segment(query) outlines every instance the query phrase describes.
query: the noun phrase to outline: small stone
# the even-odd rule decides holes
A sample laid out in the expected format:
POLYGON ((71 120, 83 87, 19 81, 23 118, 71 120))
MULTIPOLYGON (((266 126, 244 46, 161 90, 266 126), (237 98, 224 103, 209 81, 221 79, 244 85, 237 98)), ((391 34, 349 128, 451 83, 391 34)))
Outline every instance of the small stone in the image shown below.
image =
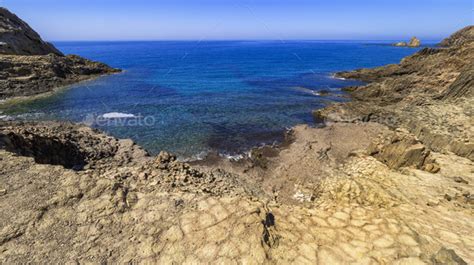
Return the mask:
POLYGON ((457 176, 453 178, 456 183, 468 184, 468 181, 467 181, 461 177, 457 176))
POLYGON ((143 172, 141 172, 138 174, 138 178, 141 180, 146 180, 148 176, 147 173, 143 172))
POLYGON ((431 200, 430 199, 427 203, 427 205, 433 207, 434 206, 438 206, 439 205, 439 201, 431 200))
POLYGON ((7 194, 7 190, 5 189, 0 189, 0 196, 2 196, 6 194, 7 194))
POLYGON ((439 172, 440 170, 440 168, 438 164, 434 163, 429 163, 424 166, 424 170, 431 173, 435 173, 434 174, 439 172))
POLYGON ((444 197, 447 201, 451 201, 453 198, 451 195, 447 194, 445 194, 444 197))
POLYGON ((450 249, 446 249, 445 247, 442 247, 437 253, 432 256, 431 261, 436 265, 446 264, 453 265, 467 265, 467 263, 460 257, 456 254, 454 250, 450 249))

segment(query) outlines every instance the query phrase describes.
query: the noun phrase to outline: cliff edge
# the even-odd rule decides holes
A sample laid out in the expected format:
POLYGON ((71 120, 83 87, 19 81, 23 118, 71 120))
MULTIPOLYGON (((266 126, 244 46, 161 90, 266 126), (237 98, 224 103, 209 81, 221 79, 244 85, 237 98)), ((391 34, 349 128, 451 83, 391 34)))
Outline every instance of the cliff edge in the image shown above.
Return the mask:
POLYGON ((0 54, 21 55, 46 55, 51 53, 62 56, 63 54, 51 44, 42 40, 38 33, 33 30, 29 25, 5 8, 0 7, 0 54))
POLYGON ((65 86, 77 82, 93 78, 101 75, 115 73, 120 71, 102 63, 92 61, 78 56, 72 55, 65 56, 51 44, 42 40, 40 36, 25 22, 9 11, 4 8, 0 8, 0 99, 6 99, 14 97, 32 96, 52 91, 59 87, 65 86))

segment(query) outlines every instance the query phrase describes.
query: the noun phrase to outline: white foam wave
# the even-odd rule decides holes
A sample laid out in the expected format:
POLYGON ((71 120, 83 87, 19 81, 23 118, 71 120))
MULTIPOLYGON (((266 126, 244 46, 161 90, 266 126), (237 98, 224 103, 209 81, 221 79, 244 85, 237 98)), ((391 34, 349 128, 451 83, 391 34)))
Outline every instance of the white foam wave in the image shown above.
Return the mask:
POLYGON ((7 115, 0 115, 0 120, 6 121, 10 121, 15 119, 11 116, 7 115))
POLYGON ((224 158, 228 160, 237 162, 238 161, 246 158, 250 158, 251 156, 251 151, 249 151, 239 154, 232 154, 219 153, 219 156, 224 158))
POLYGON ((133 114, 124 113, 116 112, 109 112, 111 113, 106 113, 102 115, 103 118, 110 119, 130 118, 132 118, 137 117, 133 114))
POLYGON ((208 156, 209 152, 207 151, 203 151, 199 153, 191 156, 192 157, 188 157, 180 156, 178 157, 178 161, 183 162, 190 162, 201 161, 205 159, 208 156))
POLYGON ((331 78, 339 80, 346 80, 346 78, 336 76, 336 74, 332 74, 334 75, 331 75, 331 78))

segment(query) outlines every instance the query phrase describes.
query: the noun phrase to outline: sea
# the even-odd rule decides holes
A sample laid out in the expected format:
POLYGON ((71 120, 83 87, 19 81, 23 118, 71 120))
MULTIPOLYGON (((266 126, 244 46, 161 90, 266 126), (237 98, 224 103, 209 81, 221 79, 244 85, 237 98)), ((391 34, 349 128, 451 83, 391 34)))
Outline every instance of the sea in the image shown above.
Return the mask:
POLYGON ((211 152, 231 157, 238 156, 259 145, 282 143, 286 130, 298 124, 317 125, 311 112, 332 103, 351 100, 343 91, 343 87, 364 84, 358 81, 334 78, 335 72, 367 67, 375 67, 398 62, 404 57, 414 53, 420 49, 392 47, 388 42, 360 41, 143 41, 123 42, 55 42, 56 47, 67 54, 74 54, 106 63, 113 67, 123 69, 122 73, 106 76, 76 84, 51 96, 16 104, 3 111, 2 115, 13 119, 56 120, 80 122, 102 130, 117 138, 130 138, 153 154, 165 150, 176 154, 183 160, 201 159, 211 152))

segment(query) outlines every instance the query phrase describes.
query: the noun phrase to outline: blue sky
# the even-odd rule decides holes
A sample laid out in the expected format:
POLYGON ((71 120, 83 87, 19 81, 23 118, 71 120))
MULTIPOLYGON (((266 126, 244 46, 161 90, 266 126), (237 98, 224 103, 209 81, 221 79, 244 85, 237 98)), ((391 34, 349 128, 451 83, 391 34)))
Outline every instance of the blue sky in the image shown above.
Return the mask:
POLYGON ((427 40, 438 40, 465 26, 473 23, 473 0, 306 0, 116 0, 0 0, 0 5, 8 8, 25 20, 46 39, 55 41, 62 40, 195 40, 262 39, 273 40, 284 39, 339 40, 391 40, 406 39, 414 35, 427 40))

